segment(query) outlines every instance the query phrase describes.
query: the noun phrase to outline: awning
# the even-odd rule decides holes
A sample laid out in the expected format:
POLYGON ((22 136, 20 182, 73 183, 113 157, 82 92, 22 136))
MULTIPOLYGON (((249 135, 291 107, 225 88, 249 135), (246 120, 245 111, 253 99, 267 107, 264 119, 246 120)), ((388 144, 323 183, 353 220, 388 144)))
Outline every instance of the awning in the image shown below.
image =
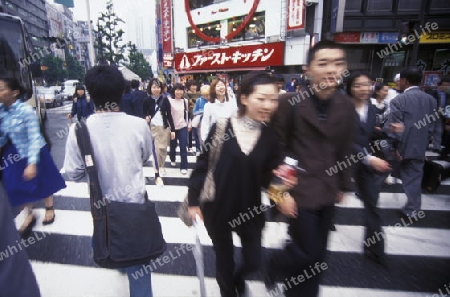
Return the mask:
POLYGON ((173 71, 177 74, 185 74, 204 73, 209 73, 226 72, 245 71, 259 71, 264 70, 267 68, 265 67, 241 67, 239 68, 226 68, 211 70, 213 69, 197 70, 176 71, 173 71))

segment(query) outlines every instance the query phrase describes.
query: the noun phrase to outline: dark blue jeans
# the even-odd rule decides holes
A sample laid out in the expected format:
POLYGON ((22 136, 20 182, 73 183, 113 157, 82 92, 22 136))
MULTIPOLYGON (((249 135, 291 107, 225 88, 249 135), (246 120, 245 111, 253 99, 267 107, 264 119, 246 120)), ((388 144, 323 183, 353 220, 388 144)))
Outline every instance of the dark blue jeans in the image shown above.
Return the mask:
POLYGON ((176 148, 178 143, 176 142, 179 142, 180 150, 181 162, 180 169, 187 169, 188 165, 187 158, 187 144, 188 136, 187 127, 183 128, 175 131, 175 139, 170 141, 170 158, 171 162, 175 162, 176 158, 176 148))
POLYGON ((200 134, 199 136, 200 130, 197 128, 192 128, 194 140, 195 140, 196 151, 199 152, 200 150, 200 134))

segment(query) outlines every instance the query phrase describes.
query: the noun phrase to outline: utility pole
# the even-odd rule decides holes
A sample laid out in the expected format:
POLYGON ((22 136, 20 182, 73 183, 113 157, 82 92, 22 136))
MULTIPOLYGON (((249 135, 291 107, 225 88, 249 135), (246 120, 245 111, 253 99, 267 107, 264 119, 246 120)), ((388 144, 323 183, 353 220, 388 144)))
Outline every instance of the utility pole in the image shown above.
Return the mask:
MULTIPOLYGON (((421 7, 418 22, 415 22, 414 28, 413 30, 417 32, 421 32, 421 27, 423 27, 424 23, 426 6, 427 2, 426 0, 422 0, 421 3, 421 7)), ((412 49, 410 61, 409 66, 415 66, 418 59, 419 42, 419 38, 416 38, 413 44, 413 49, 412 49)))
POLYGON ((95 58, 94 43, 91 25, 90 10, 90 5, 89 0, 86 0, 87 14, 87 18, 88 18, 87 22, 88 26, 89 44, 89 55, 91 67, 94 67, 95 65, 95 58))

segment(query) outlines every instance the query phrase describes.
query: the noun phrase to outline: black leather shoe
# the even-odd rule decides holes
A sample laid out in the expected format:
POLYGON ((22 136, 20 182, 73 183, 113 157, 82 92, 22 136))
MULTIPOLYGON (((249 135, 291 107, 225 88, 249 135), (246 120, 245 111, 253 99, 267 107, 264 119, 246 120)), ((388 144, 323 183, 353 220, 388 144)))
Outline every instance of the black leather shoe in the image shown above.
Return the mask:
POLYGON ((336 231, 336 228, 334 224, 331 224, 329 228, 330 231, 336 231))
POLYGON ((384 255, 378 255, 369 250, 365 250, 364 252, 364 256, 369 259, 373 261, 381 266, 385 269, 388 269, 388 265, 386 260, 386 256, 384 255))
POLYGON ((262 269, 263 275, 263 279, 265 286, 268 291, 270 291, 274 289, 276 285, 275 281, 274 268, 272 264, 271 266, 271 258, 268 258, 265 262, 263 267, 262 269))

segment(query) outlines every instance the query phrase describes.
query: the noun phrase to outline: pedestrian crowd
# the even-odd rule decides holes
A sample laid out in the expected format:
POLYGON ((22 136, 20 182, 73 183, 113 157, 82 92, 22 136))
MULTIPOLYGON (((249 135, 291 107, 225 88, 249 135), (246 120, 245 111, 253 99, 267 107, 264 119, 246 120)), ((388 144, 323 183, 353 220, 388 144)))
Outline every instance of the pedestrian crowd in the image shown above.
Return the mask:
MULTIPOLYGON (((180 151, 179 169, 182 175, 188 175, 188 154, 198 157, 190 177, 186 202, 186 215, 191 221, 203 220, 216 254, 216 278, 222 297, 245 296, 250 292, 245 281, 251 273, 260 272, 269 291, 280 282, 286 296, 317 297, 323 272, 292 284, 291 279, 324 263, 336 203, 341 203, 347 193, 356 193, 364 205, 365 228, 364 243, 377 234, 383 234, 381 214, 377 206, 381 189, 389 175, 401 179, 407 201, 399 216, 409 218, 416 217, 421 209, 421 192, 425 154, 430 145, 445 159, 450 151, 450 113, 443 112, 424 127, 418 129, 417 124, 439 110, 450 110, 450 77, 443 76, 436 91, 429 94, 421 90, 422 71, 412 67, 403 69, 395 78, 396 88, 390 88, 386 83, 374 82, 369 72, 356 71, 347 76, 347 58, 343 46, 330 41, 320 41, 309 50, 302 82, 295 79, 285 84, 283 76, 257 71, 248 73, 237 87, 220 78, 198 88, 197 82, 175 83, 169 87, 157 78, 151 79, 144 91, 137 80, 127 83, 116 68, 109 66, 95 66, 86 74, 85 85, 76 88, 72 111, 67 118, 85 122, 92 145, 93 157, 83 156, 80 151, 76 125, 72 125, 67 139, 64 166, 67 176, 74 181, 83 181, 95 163, 102 196, 121 203, 143 204, 148 200, 143 169, 144 164, 153 163, 156 185, 163 187, 168 149, 171 167, 177 167, 176 148, 180 151), (268 254, 264 253, 261 240, 267 213, 260 212, 232 228, 230 221, 262 204, 261 189, 268 189, 274 176, 281 176, 288 191, 281 198, 269 195, 279 213, 286 218, 290 239, 283 248, 268 254), (232 232, 236 232, 242 243, 242 262, 235 263, 232 232), (297 161, 296 176, 283 176, 287 165, 283 161, 287 157, 297 161), (119 197, 113 190, 133 185, 131 192, 119 197), (344 164, 332 175, 329 169, 337 164, 344 164), (307 98, 298 102, 291 99, 300 94, 307 98), (352 155, 359 156, 353 165, 348 157, 352 155), (320 91, 313 92, 311 87, 320 85, 320 91)), ((44 199, 46 208, 44 224, 54 223, 53 194, 66 186, 50 155, 50 146, 32 109, 20 100, 22 90, 16 79, 0 78, 0 138, 3 182, 11 206, 23 206, 24 223, 19 230, 25 238, 35 222, 31 203, 44 199), (6 163, 15 156, 19 156, 18 161, 6 163)), ((24 269, 9 272, 21 274, 22 283, 16 278, 9 296, 38 296, 36 284, 25 259, 16 259, 24 269)), ((132 277, 149 260, 126 267, 132 297, 152 297, 151 277, 132 277)), ((383 235, 371 245, 364 245, 364 256, 385 269, 389 269, 383 235)), ((133 213, 129 213, 129 224, 132 229, 133 213)), ((10 240, 15 240, 14 232, 9 228, 10 240)))

